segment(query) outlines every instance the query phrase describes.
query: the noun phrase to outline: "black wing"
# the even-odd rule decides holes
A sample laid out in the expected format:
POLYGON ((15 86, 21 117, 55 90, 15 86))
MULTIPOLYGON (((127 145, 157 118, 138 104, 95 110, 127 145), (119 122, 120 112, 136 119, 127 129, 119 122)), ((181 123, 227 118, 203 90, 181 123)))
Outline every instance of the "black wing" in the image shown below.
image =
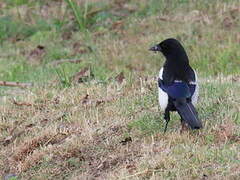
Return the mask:
POLYGON ((171 85, 175 80, 179 80, 183 81, 187 83, 191 82, 195 82, 196 80, 195 73, 191 67, 189 66, 184 68, 187 68, 181 71, 174 69, 176 70, 174 70, 170 68, 166 67, 163 69, 163 73, 162 78, 163 76, 163 81, 164 85, 171 85), (177 70, 177 74, 176 72, 177 70))

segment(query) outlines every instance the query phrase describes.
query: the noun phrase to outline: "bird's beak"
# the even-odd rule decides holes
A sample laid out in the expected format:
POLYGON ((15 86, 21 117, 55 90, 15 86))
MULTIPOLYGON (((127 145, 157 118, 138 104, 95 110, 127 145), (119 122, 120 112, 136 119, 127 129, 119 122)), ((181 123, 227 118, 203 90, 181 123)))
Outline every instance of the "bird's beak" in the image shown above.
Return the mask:
POLYGON ((148 50, 156 52, 158 51, 161 51, 161 47, 158 45, 156 45, 152 47, 148 50))

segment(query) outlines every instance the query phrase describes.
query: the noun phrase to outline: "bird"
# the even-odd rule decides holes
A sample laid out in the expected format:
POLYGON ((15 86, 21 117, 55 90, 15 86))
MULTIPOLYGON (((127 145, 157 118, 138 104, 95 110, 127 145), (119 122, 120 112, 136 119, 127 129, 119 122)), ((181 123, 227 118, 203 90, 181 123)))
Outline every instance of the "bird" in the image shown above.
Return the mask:
POLYGON ((188 57, 186 52, 184 48, 180 42, 176 39, 172 38, 168 38, 150 48, 149 50, 155 52, 161 52, 165 58, 165 62, 162 68, 160 69, 158 79, 158 96, 160 108, 164 113, 164 119, 166 122, 164 130, 164 133, 166 133, 169 121, 170 121, 170 111, 177 111, 180 116, 181 120, 182 128, 186 128, 186 124, 192 129, 199 129, 203 127, 202 122, 199 118, 195 106, 198 100, 199 90, 197 75, 196 71, 190 66, 188 57))

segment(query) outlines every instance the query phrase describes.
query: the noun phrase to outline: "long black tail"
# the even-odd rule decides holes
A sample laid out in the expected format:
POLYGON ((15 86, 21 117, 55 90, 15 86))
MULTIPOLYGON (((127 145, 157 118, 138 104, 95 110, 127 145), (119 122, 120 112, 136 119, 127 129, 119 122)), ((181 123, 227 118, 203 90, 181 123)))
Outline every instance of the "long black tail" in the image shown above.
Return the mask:
POLYGON ((191 102, 187 102, 186 99, 177 99, 177 100, 173 102, 177 110, 177 111, 183 120, 193 129, 198 129, 202 128, 202 124, 201 120, 199 120, 196 109, 195 108, 191 102))

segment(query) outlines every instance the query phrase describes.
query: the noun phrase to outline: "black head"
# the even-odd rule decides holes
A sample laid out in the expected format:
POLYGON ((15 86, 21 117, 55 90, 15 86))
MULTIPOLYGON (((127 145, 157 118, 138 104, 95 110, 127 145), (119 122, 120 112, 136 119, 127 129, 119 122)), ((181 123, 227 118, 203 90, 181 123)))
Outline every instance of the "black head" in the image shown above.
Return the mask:
POLYGON ((188 62, 188 58, 186 53, 183 47, 179 41, 173 38, 169 38, 150 48, 149 50, 156 52, 162 52, 164 56, 165 56, 167 60, 176 61, 183 61, 188 62))

